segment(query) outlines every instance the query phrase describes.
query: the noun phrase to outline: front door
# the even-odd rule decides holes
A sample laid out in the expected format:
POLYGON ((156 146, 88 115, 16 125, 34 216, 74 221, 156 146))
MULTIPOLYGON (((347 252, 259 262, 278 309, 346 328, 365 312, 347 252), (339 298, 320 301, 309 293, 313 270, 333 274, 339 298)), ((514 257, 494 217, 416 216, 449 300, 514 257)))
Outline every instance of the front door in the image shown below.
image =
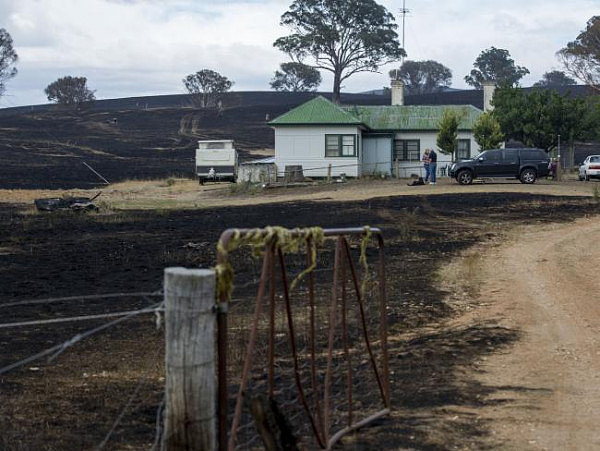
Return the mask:
POLYGON ((372 174, 375 175, 384 174, 389 177, 392 173, 392 139, 386 136, 384 137, 363 137, 362 144, 362 169, 361 174, 366 175, 372 174))

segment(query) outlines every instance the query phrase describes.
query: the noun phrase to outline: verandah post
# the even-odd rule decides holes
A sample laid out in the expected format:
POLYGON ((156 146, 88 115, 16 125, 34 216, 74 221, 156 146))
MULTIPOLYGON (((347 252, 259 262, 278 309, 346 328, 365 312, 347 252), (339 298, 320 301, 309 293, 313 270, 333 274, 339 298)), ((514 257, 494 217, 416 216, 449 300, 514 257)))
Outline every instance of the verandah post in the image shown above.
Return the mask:
POLYGON ((164 433, 162 443, 162 449, 167 451, 180 450, 190 451, 195 450, 212 451, 217 449, 216 380, 216 363, 215 332, 216 328, 215 271, 206 269, 188 269, 180 267, 165 268, 164 274, 166 373, 164 433))

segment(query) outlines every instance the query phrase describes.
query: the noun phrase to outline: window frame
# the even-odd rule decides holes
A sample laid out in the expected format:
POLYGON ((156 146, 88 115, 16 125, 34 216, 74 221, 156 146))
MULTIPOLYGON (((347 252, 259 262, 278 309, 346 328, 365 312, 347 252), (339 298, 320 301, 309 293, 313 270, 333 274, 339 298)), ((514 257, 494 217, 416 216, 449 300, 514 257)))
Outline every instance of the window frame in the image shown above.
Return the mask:
POLYGON ((406 162, 421 161, 421 154, 420 139, 394 139, 393 156, 393 161, 402 161, 406 162), (408 156, 409 151, 408 147, 408 143, 416 143, 416 150, 412 150, 409 152, 416 152, 416 159, 409 159, 408 156), (402 143, 402 149, 398 149, 397 143, 402 143), (399 153, 401 153, 401 158, 399 158, 399 153))
POLYGON ((471 141, 468 137, 463 139, 457 139, 457 143, 456 160, 466 160, 471 158, 471 141), (467 143, 467 147, 466 152, 467 150, 467 155, 464 157, 459 154, 460 151, 459 146, 461 142, 463 143, 467 143))
POLYGON ((358 155, 358 150, 357 146, 358 142, 357 135, 355 134, 325 134, 324 142, 325 140, 324 157, 327 158, 356 158, 358 155), (352 146, 353 153, 351 155, 347 154, 344 154, 344 147, 349 147, 349 145, 344 143, 344 139, 349 137, 353 139, 352 146), (328 155, 334 149, 329 147, 328 138, 332 138, 337 136, 336 155, 328 155))

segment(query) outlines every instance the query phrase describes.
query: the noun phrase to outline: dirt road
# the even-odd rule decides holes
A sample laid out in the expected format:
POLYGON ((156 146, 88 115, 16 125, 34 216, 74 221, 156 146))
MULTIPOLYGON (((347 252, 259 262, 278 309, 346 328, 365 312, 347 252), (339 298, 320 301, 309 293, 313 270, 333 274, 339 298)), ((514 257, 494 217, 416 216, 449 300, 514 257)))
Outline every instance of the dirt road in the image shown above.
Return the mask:
POLYGON ((493 441, 506 449, 561 450, 579 450, 600 449, 600 305, 599 301, 600 281, 597 270, 600 266, 600 219, 593 217, 579 220, 574 223, 542 227, 527 226, 511 232, 509 241, 487 252, 480 277, 479 308, 461 318, 460 322, 495 320, 504 326, 520 332, 521 337, 511 349, 478 362, 481 383, 494 388, 493 402, 475 412, 485 422, 490 422, 493 441))

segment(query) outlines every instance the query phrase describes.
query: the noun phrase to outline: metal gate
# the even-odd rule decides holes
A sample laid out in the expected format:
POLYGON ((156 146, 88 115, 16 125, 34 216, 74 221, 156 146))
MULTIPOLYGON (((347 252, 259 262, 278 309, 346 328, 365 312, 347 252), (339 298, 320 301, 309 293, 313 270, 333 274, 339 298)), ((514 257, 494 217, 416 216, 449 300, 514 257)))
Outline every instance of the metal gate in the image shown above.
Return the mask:
POLYGON ((276 227, 261 229, 229 229, 222 233, 218 247, 219 313, 218 317, 219 389, 219 449, 252 449, 269 443, 293 450, 299 440, 304 447, 329 449, 345 434, 390 413, 390 397, 387 343, 384 244, 381 230, 373 228, 329 229, 314 228, 290 230, 276 227), (241 247, 248 248, 263 261, 255 298, 242 301, 229 299, 233 285, 234 258, 241 247), (369 246, 373 237, 377 247, 369 246))

